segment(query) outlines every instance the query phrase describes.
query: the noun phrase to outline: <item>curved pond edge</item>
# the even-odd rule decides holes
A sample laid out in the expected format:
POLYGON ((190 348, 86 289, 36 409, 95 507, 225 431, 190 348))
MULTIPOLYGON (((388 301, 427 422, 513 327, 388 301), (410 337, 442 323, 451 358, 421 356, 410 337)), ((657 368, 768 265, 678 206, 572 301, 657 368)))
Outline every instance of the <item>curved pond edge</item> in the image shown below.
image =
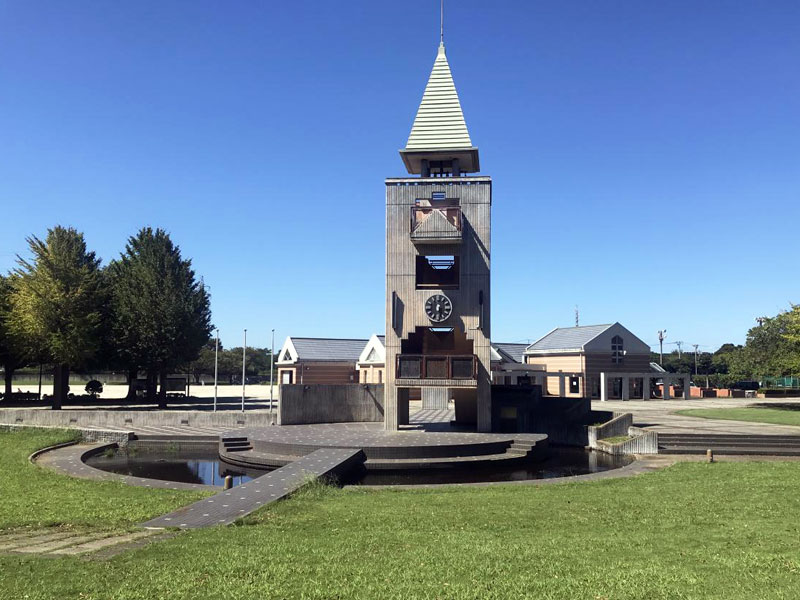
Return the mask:
MULTIPOLYGON (((110 449, 116 449, 120 446, 115 442, 96 443, 89 445, 72 442, 67 442, 38 450, 30 455, 29 460, 33 463, 70 476, 98 480, 113 480, 136 486, 166 489, 177 489, 201 491, 219 491, 221 487, 202 484, 186 483, 125 475, 102 470, 86 464, 85 459, 110 449)), ((360 492, 365 490, 408 489, 438 489, 446 487, 490 486, 505 485, 543 485, 573 483, 628 477, 650 472, 670 466, 676 462, 676 457, 668 458, 664 456, 641 455, 633 457, 632 462, 624 466, 595 473, 540 479, 505 481, 459 483, 374 485, 344 485, 343 489, 354 492, 360 492)))
POLYGON ((97 480, 116 481, 136 486, 163 489, 202 491, 220 491, 221 487, 199 484, 177 482, 119 474, 101 470, 86 464, 85 459, 110 449, 116 449, 120 446, 115 442, 106 442, 87 445, 73 442, 56 445, 36 451, 29 457, 32 463, 72 477, 97 480))

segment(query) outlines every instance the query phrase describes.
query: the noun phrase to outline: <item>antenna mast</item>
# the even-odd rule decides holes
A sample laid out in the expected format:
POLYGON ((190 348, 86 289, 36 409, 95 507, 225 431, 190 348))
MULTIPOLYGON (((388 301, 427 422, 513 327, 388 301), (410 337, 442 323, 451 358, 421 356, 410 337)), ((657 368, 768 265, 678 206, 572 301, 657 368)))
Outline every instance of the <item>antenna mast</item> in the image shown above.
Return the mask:
POLYGON ((440 44, 443 45, 443 8, 444 0, 440 0, 440 44))
POLYGON ((575 326, 578 327, 579 327, 579 310, 578 305, 575 305, 575 326))

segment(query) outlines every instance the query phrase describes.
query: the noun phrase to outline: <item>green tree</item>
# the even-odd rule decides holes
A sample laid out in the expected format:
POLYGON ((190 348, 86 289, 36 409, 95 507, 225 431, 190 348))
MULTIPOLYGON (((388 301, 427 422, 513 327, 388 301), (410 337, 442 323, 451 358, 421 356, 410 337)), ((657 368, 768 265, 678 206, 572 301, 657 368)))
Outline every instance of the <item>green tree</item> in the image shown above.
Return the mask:
POLYGON ((791 310, 790 310, 783 314, 785 321, 785 329, 783 336, 791 345, 796 353, 800 353, 800 305, 792 305, 791 310))
POLYGON ((795 310, 782 312, 772 318, 766 318, 758 325, 748 331, 745 347, 727 354, 727 362, 732 379, 759 379, 764 376, 782 376, 800 373, 800 349, 797 342, 793 341, 795 310))
POLYGON ((23 340, 27 355, 44 358, 55 365, 54 376, 53 409, 60 409, 67 396, 70 368, 84 365, 93 358, 99 346, 104 298, 103 274, 94 252, 88 252, 83 234, 74 229, 57 226, 49 231, 44 241, 34 236, 27 239, 32 256, 31 261, 19 258, 12 284, 10 310, 7 322, 13 338, 23 340))
MULTIPOLYGON (((215 361, 215 340, 211 338, 203 347, 199 353, 197 359, 192 362, 190 370, 194 379, 194 383, 199 384, 203 375, 209 376, 213 377, 215 361)), ((219 353, 221 354, 223 350, 220 343, 219 353)))
POLYGON ((156 395, 156 379, 160 378, 161 385, 158 394, 159 407, 166 408, 166 379, 170 371, 184 367, 197 359, 204 345, 208 342, 212 328, 209 296, 202 283, 197 281, 190 260, 181 258, 180 250, 165 231, 147 227, 130 238, 122 255, 110 264, 112 331, 117 356, 130 370, 139 369, 146 371, 148 380, 148 394, 152 400, 156 395))
POLYGON ((22 343, 13 337, 8 322, 11 309, 11 296, 13 289, 12 276, 0 276, 0 363, 4 370, 4 399, 8 401, 12 396, 13 391, 12 387, 13 375, 16 369, 27 363, 22 343))

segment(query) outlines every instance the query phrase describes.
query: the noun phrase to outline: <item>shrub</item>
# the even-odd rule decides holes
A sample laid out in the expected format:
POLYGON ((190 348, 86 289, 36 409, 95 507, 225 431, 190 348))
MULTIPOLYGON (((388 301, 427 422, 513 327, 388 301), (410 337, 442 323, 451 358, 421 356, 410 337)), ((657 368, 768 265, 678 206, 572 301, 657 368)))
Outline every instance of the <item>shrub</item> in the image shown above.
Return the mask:
POLYGON ((94 397, 98 395, 103 392, 103 383, 97 380, 92 380, 88 381, 85 387, 85 391, 94 397))

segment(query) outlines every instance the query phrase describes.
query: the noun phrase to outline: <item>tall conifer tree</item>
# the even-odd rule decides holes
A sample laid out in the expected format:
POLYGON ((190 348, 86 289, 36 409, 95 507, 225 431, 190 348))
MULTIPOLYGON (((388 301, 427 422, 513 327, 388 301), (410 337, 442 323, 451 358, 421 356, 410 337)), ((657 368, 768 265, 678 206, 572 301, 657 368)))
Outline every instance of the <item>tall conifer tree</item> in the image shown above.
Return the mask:
POLYGON ((156 378, 160 378, 161 385, 158 395, 159 407, 166 407, 166 378, 170 371, 187 365, 198 357, 212 330, 209 295, 202 284, 196 280, 190 260, 181 258, 180 250, 165 231, 147 227, 129 239, 122 256, 108 266, 111 284, 112 335, 119 359, 131 369, 143 369, 148 374, 148 396, 155 396, 156 378))

